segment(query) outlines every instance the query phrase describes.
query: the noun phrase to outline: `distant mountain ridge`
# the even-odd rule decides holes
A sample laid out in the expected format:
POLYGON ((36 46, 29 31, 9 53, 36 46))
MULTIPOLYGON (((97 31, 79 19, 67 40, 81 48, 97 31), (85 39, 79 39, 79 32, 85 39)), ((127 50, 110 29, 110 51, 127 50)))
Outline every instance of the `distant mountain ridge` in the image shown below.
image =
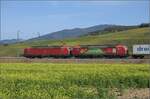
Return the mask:
POLYGON ((5 40, 0 40, 0 45, 5 44, 11 44, 16 43, 24 40, 20 39, 19 40, 17 39, 7 39, 5 40))
POLYGON ((88 33, 88 34, 82 36, 98 35, 99 35, 111 33, 122 31, 132 29, 140 27, 138 26, 111 26, 113 27, 108 27, 102 30, 100 30, 88 33))
POLYGON ((148 27, 150 26, 150 23, 141 23, 143 24, 135 25, 117 25, 107 24, 97 25, 85 28, 79 28, 69 29, 65 29, 60 31, 49 33, 45 35, 38 37, 30 39, 31 40, 47 40, 45 39, 57 40, 69 38, 74 38, 86 35, 94 35, 92 34, 96 35, 95 34, 97 35, 106 33, 110 33, 119 31, 123 31, 125 30, 137 28, 148 27))
POLYGON ((109 25, 106 24, 102 25, 98 25, 90 27, 84 28, 78 28, 70 29, 66 29, 59 31, 47 34, 36 38, 30 39, 31 40, 36 40, 49 39, 60 40, 58 39, 72 38, 81 37, 79 36, 85 35, 91 32, 97 31, 101 31, 107 28, 111 27, 122 26, 120 25, 109 25))
POLYGON ((121 25, 115 25, 109 24, 97 25, 85 28, 80 28, 66 29, 59 31, 54 32, 46 34, 47 35, 41 35, 43 36, 33 38, 28 40, 22 41, 24 40, 11 39, 5 40, 1 40, 0 42, 1 46, 3 44, 12 44, 20 42, 32 41, 45 40, 61 40, 69 38, 77 38, 83 36, 98 35, 104 34, 111 33, 119 31, 122 31, 136 28, 149 27, 150 25, 150 23, 142 23, 144 24, 136 25, 129 26, 121 25))

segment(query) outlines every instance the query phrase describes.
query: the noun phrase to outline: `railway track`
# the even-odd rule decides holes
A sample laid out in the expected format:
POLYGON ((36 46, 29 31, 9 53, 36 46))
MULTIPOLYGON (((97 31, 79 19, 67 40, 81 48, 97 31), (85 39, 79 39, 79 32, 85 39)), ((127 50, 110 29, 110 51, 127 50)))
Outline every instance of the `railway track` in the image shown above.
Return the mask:
POLYGON ((75 58, 67 59, 61 59, 45 58, 40 58, 42 59, 37 58, 31 59, 23 57, 0 57, 0 63, 105 63, 107 64, 116 63, 120 64, 118 63, 125 64, 130 63, 135 64, 133 63, 138 64, 144 64, 142 63, 150 64, 150 59, 100 59, 96 58, 90 59, 73 59, 75 58))

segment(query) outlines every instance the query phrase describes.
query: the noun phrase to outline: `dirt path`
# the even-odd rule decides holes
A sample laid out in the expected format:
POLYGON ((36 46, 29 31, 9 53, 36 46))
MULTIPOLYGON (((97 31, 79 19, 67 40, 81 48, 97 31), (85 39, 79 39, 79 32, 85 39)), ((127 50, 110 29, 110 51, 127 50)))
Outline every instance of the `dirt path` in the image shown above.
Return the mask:
POLYGON ((125 90, 125 91, 122 95, 117 97, 117 99, 150 99, 150 89, 148 88, 144 88, 146 89, 135 89, 125 90))

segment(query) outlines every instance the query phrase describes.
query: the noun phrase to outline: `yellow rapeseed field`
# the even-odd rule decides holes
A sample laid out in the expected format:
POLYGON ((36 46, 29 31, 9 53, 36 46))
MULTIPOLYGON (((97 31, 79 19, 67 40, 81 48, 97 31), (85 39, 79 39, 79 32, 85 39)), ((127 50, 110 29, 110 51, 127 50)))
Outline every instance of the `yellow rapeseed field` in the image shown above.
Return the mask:
POLYGON ((114 94, 109 92, 111 89, 115 89, 116 88, 122 90, 122 89, 135 88, 148 88, 149 86, 149 69, 150 69, 148 64, 72 64, 59 64, 53 63, 55 64, 49 63, 7 63, 9 64, 4 63, 0 63, 0 98, 3 99, 115 99, 116 97, 114 94))

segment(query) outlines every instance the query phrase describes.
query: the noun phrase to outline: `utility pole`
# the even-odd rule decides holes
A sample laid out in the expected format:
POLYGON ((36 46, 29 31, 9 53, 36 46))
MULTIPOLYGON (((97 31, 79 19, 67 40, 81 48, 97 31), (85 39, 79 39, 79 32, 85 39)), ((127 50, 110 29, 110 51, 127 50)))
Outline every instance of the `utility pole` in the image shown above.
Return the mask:
MULTIPOLYGON (((17 37, 17 42, 21 41, 20 40, 20 37, 19 36, 20 30, 18 30, 16 35, 17 37)), ((17 52, 17 55, 15 56, 19 57, 20 55, 19 49, 17 52)))
POLYGON ((20 38, 19 37, 20 30, 18 30, 17 33, 17 40, 19 43, 20 38))
POLYGON ((0 30, 0 42, 2 39, 1 34, 2 34, 0 30))
POLYGON ((38 37, 40 38, 40 34, 41 33, 37 32, 38 37))
MULTIPOLYGON (((0 27, 0 42, 2 39, 2 32, 1 34, 2 31, 0 27)), ((2 5, 2 4, 1 0, 0 1, 0 6, 3 6, 2 5)), ((1 7, 0 8, 0 14, 1 12, 1 7)), ((1 14, 0 17, 1 18, 1 14)), ((0 20, 1 22, 1 19, 0 20)))

